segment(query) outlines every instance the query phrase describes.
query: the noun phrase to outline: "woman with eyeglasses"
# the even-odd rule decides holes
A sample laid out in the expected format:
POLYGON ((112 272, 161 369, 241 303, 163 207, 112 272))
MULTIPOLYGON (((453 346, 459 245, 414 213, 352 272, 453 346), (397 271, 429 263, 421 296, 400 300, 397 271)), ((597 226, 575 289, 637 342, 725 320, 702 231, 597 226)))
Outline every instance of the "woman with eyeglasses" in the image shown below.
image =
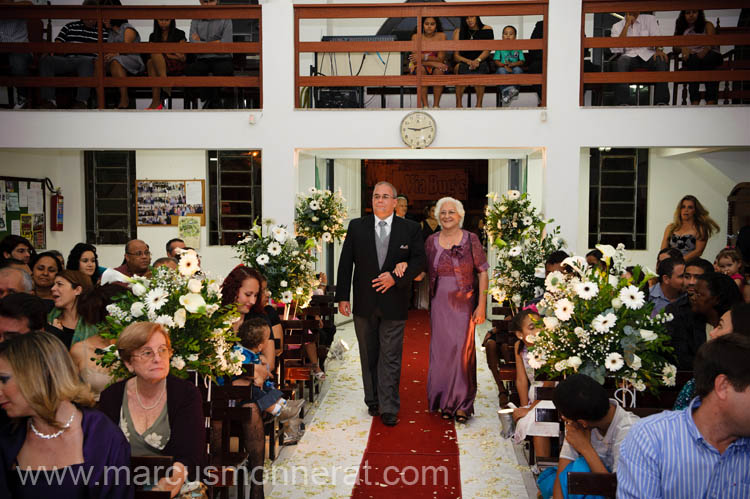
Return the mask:
POLYGON ((61 270, 55 277, 51 292, 54 308, 49 312, 48 321, 51 325, 61 331, 61 335, 58 335, 69 348, 76 343, 97 334, 98 329, 95 323, 80 313, 84 302, 93 288, 90 278, 82 272, 69 270, 61 270))
POLYGON ((120 476, 119 471, 130 466, 130 449, 121 431, 103 414, 93 409, 94 399, 88 387, 81 382, 66 348, 62 342, 49 333, 36 331, 17 335, 0 344, 0 404, 15 424, 8 424, 0 428, 0 497, 24 499, 39 498, 79 498, 124 499, 133 497, 133 491, 128 482, 115 481, 120 476), (88 477, 85 482, 77 477, 88 477))
POLYGON ((473 405, 476 394, 476 358, 474 338, 474 327, 484 322, 486 314, 486 292, 488 285, 487 270, 489 266, 481 243, 476 235, 462 228, 465 212, 461 201, 446 196, 437 202, 435 209, 441 229, 427 238, 425 245, 431 299, 430 314, 431 337, 427 392, 430 411, 440 410, 444 419, 454 419, 460 423, 465 423, 473 412, 473 405), (473 281, 478 276, 478 289, 473 281))
POLYGON ((201 395, 193 384, 169 374, 172 351, 168 332, 159 324, 148 322, 136 322, 125 328, 120 335, 116 344, 121 360, 134 376, 110 386, 101 393, 99 406, 120 428, 129 442, 132 456, 172 456, 174 461, 172 474, 160 480, 152 489, 170 491, 172 498, 179 492, 186 478, 195 473, 196 468, 204 465, 206 461, 206 451, 204 421, 201 395))

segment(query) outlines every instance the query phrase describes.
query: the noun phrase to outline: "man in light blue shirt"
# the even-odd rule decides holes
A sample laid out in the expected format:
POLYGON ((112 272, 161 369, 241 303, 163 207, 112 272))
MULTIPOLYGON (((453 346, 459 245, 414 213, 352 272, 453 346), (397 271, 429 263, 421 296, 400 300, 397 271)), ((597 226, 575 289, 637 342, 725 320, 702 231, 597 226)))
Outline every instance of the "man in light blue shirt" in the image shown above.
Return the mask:
POLYGON ((649 302, 656 303, 650 316, 654 317, 668 305, 677 300, 684 295, 684 280, 685 266, 684 261, 669 257, 658 263, 657 270, 659 282, 649 290, 649 302))
POLYGON ((708 342, 699 349, 695 360, 696 396, 686 410, 666 412, 640 420, 629 432, 621 448, 619 465, 617 470, 618 484, 617 497, 622 499, 635 498, 709 498, 744 499, 750 497, 750 361, 750 337, 734 333, 708 342))

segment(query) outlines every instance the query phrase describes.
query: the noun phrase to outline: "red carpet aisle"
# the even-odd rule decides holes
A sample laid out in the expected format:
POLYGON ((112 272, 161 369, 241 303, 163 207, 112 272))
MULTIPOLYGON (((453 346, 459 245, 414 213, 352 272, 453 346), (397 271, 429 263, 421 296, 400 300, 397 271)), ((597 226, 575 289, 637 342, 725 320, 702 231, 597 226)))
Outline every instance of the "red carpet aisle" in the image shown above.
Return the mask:
POLYGON ((391 498, 395 497, 424 498, 461 498, 461 483, 459 465, 459 451, 453 422, 442 420, 438 414, 428 412, 426 387, 429 358, 429 316, 427 311, 411 311, 405 327, 400 392, 401 403, 400 422, 396 427, 385 427, 378 416, 373 419, 357 482, 352 493, 352 498, 391 498))

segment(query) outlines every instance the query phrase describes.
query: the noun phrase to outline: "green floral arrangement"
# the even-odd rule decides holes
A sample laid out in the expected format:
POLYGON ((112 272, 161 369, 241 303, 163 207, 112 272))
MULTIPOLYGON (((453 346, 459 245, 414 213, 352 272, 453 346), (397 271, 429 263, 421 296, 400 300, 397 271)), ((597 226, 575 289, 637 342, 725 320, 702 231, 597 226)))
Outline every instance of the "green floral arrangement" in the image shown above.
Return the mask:
POLYGON ((536 305, 541 316, 529 358, 529 366, 555 376, 576 373, 586 374, 602 384, 608 376, 626 382, 638 391, 649 389, 655 391, 660 385, 675 386, 676 367, 666 360, 665 355, 673 349, 668 344, 669 338, 666 333, 666 323, 672 320, 672 315, 661 312, 651 319, 653 304, 646 302, 642 288, 654 274, 636 265, 630 277, 622 277, 626 259, 623 244, 616 248, 608 245, 596 246, 604 255, 605 268, 587 266, 585 258, 578 256, 569 257, 563 263, 570 272, 552 272, 546 277, 544 298, 536 305))
POLYGON ((490 202, 486 213, 485 230, 492 245, 496 248, 497 261, 491 275, 488 292, 499 304, 508 299, 512 308, 517 309, 527 302, 543 294, 544 274, 544 263, 547 255, 562 248, 565 242, 559 237, 559 227, 546 231, 547 225, 554 220, 543 220, 532 205, 528 193, 510 190, 499 199, 496 193, 487 194, 490 202))
POLYGON ((344 223, 348 215, 346 210, 345 201, 340 189, 334 192, 327 190, 322 190, 311 187, 306 194, 302 193, 298 194, 295 211, 295 222, 297 234, 303 236, 314 239, 315 241, 330 242, 343 239, 346 233, 344 223))
MULTIPOLYGON (((177 271, 164 266, 152 269, 152 277, 128 277, 128 287, 107 306, 108 317, 99 326, 101 337, 116 339, 126 327, 135 322, 148 321, 160 324, 168 331, 173 352, 170 373, 184 379, 193 370, 203 377, 214 377, 241 374, 242 356, 231 347, 238 340, 231 326, 239 317, 234 306, 221 307, 221 289, 217 281, 207 278, 201 280, 194 275, 200 270, 197 255, 193 249, 182 253, 177 271)), ((97 351, 102 354, 98 363, 110 370, 115 379, 123 379, 131 376, 113 344, 106 349, 97 351)))
POLYGON ((293 302, 303 309, 310 303, 314 291, 320 284, 315 271, 316 258, 313 251, 316 242, 310 237, 300 246, 284 225, 275 225, 272 219, 263 220, 263 226, 254 224, 250 232, 233 247, 242 263, 259 271, 268 280, 268 289, 273 299, 288 305, 293 302))

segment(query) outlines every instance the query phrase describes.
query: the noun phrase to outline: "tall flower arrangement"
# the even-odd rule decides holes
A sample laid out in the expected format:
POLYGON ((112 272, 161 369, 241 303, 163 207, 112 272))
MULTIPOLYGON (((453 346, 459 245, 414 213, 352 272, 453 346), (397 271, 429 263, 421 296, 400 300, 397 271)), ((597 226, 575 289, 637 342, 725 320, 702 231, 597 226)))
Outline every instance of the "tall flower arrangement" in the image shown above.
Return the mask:
POLYGON ((675 382, 676 368, 665 359, 665 354, 670 351, 665 326, 673 317, 663 312, 651 318, 652 304, 646 302, 642 288, 653 273, 636 265, 631 277, 622 277, 626 258, 623 244, 617 247, 598 245, 606 262, 606 269, 588 267, 583 257, 576 256, 566 259, 563 263, 571 272, 565 273, 554 271, 546 277, 544 298, 536 305, 541 315, 534 343, 530 350, 530 366, 553 375, 571 374, 577 372, 588 375, 602 384, 607 376, 627 382, 639 392, 649 388, 654 390, 661 385, 673 386, 675 382))
POLYGON ((298 193, 295 211, 295 222, 297 234, 316 240, 314 241, 330 242, 344 238, 346 231, 344 224, 347 217, 345 201, 340 189, 334 192, 327 190, 322 190, 311 187, 307 193, 298 193))
MULTIPOLYGON (((172 374, 184 378, 188 376, 188 371, 196 371, 202 376, 216 377, 241 373, 242 358, 230 347, 237 339, 230 325, 239 318, 234 306, 222 307, 220 286, 215 280, 207 278, 200 280, 194 275, 200 270, 197 255, 194 250, 188 250, 181 256, 178 272, 164 266, 153 269, 152 277, 133 277, 128 279, 128 287, 107 306, 108 317, 99 326, 101 335, 106 338, 118 338, 123 329, 134 322, 147 321, 159 323, 169 332, 173 353, 170 370, 172 374)), ((131 376, 113 345, 102 351, 99 363, 110 369, 116 379, 121 379, 131 376)))
POLYGON ((240 260, 246 265, 256 269, 267 279, 272 298, 288 305, 293 301, 302 308, 308 305, 319 282, 315 272, 316 257, 311 250, 315 244, 313 239, 308 238, 300 245, 284 225, 276 225, 269 219, 264 221, 262 226, 255 224, 247 235, 234 246, 240 260))
POLYGON ((507 299, 515 309, 543 293, 544 262, 547 255, 564 247, 564 242, 559 236, 559 227, 546 231, 547 225, 554 220, 543 220, 532 205, 528 194, 511 189, 499 199, 496 193, 488 193, 489 203, 486 215, 485 230, 491 243, 497 250, 497 262, 492 274, 488 291, 499 304, 507 299))

